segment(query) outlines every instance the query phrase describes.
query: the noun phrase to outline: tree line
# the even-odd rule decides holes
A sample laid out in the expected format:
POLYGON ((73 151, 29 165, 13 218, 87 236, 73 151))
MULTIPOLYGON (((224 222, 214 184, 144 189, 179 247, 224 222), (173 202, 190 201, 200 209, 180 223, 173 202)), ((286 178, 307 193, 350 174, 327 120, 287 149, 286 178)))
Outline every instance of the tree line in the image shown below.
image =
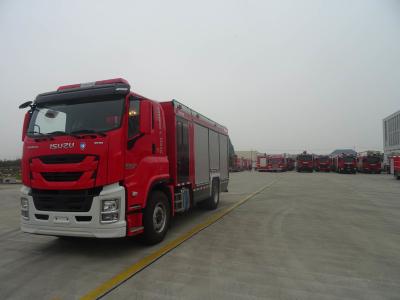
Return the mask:
POLYGON ((21 159, 9 160, 3 159, 5 160, 0 160, 0 168, 20 168, 21 163, 21 159))

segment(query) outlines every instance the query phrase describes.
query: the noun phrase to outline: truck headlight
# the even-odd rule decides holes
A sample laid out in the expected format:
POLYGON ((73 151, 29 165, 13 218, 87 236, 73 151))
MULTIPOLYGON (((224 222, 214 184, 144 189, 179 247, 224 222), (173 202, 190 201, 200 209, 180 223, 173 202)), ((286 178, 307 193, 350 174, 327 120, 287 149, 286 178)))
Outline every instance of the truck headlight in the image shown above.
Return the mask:
POLYGON ((113 199, 111 200, 103 200, 102 203, 102 212, 113 212, 118 210, 119 205, 119 200, 117 199, 113 199))
POLYGON ((25 220, 29 220, 29 202, 27 198, 21 197, 21 215, 25 220))
POLYGON ((106 200, 102 200, 101 211, 101 223, 113 223, 118 221, 119 217, 119 199, 108 199, 106 200))

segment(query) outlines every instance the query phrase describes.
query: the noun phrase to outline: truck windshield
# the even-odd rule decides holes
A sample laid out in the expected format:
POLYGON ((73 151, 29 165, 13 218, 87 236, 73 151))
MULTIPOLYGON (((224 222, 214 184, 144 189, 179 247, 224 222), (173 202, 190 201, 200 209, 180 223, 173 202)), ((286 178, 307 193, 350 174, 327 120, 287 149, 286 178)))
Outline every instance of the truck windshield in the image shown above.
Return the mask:
POLYGON ((328 162, 329 158, 330 157, 324 156, 318 158, 319 162, 328 162))
POLYGON ((300 155, 299 157, 298 155, 298 160, 305 161, 310 161, 312 160, 312 156, 310 155, 300 155))
POLYGON ((380 158, 376 156, 368 156, 367 159, 368 163, 378 163, 380 162, 380 158))
POLYGON ((33 112, 28 130, 28 136, 36 136, 58 134, 60 135, 65 134, 103 132, 118 128, 120 125, 123 111, 124 99, 120 97, 104 98, 96 100, 91 99, 89 100, 81 99, 77 101, 62 103, 46 103, 37 106, 33 112))
POLYGON ((282 160, 284 159, 280 158, 273 158, 269 160, 270 163, 275 164, 282 163, 282 160))
POLYGON ((354 162, 355 158, 351 156, 347 156, 343 157, 344 162, 349 163, 350 163, 354 162))

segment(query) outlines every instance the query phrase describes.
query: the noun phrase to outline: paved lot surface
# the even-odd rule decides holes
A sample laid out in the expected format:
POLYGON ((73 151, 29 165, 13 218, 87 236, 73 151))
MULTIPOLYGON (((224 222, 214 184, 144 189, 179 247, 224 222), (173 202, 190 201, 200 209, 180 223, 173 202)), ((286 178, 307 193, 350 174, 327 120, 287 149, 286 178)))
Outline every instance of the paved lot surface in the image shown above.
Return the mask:
MULTIPOLYGON (((400 299, 400 183, 388 175, 299 174, 294 172, 278 174, 245 172, 232 175, 230 192, 223 195, 220 209, 224 209, 265 185, 274 184, 220 220, 181 245, 106 295, 108 299, 349 299, 400 299)), ((0 186, 0 299, 71 299, 78 298, 161 246, 145 247, 137 239, 64 241, 53 237, 27 235, 19 231, 19 206, 16 186, 0 186)), ((167 242, 177 237, 213 213, 196 210, 176 219, 168 235, 167 242)))

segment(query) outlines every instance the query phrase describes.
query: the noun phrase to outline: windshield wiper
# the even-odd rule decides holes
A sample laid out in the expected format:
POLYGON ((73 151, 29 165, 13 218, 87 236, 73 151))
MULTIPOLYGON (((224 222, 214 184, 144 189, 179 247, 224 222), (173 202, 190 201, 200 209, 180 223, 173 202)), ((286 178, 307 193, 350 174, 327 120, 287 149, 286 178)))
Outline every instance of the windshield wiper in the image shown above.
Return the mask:
POLYGON ((46 134, 44 134, 38 131, 28 131, 27 134, 32 134, 42 136, 46 136, 46 134))
POLYGON ((103 137, 104 137, 108 136, 106 134, 102 132, 89 129, 81 129, 83 130, 79 130, 70 132, 70 136, 71 135, 75 136, 73 135, 86 134, 95 134, 99 135, 103 137))
POLYGON ((44 134, 48 136, 55 135, 67 135, 69 134, 64 131, 54 131, 52 132, 51 132, 44 134))
POLYGON ((27 134, 31 134, 34 136, 30 136, 36 140, 40 140, 40 139, 44 140, 49 139, 49 140, 53 140, 53 138, 52 137, 38 131, 28 131, 27 134))

